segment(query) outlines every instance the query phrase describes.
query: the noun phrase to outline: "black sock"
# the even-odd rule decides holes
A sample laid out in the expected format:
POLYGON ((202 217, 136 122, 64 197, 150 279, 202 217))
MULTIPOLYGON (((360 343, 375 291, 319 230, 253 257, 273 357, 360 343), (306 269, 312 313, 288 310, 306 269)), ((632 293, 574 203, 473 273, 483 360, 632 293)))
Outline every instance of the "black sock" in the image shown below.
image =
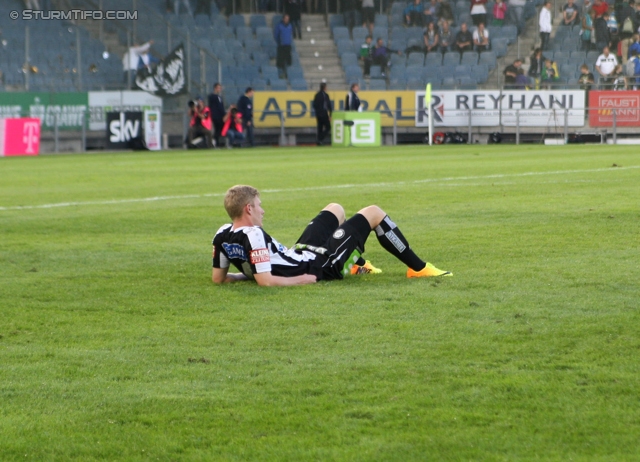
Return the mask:
POLYGON ((382 247, 404 263, 413 270, 418 271, 422 270, 427 264, 422 260, 413 252, 403 234, 392 220, 386 215, 380 225, 375 228, 376 236, 382 247))

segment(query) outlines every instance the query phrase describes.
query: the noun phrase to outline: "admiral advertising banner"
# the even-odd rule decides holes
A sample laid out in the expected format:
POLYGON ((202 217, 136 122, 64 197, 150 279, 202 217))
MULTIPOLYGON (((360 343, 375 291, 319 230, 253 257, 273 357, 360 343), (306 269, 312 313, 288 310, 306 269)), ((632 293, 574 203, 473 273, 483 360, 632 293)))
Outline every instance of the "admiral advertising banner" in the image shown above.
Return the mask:
MULTIPOLYGON (((568 126, 584 126, 585 103, 584 90, 572 91, 556 90, 552 91, 518 90, 501 92, 492 90, 460 91, 436 91, 432 91, 432 104, 434 115, 434 126, 444 126, 448 127, 469 126, 469 111, 471 111, 471 126, 517 126, 517 112, 519 109, 519 126, 564 126, 565 109, 568 110, 568 126)), ((415 105, 418 109, 415 115, 415 127, 428 127, 428 114, 425 103, 425 91, 415 92, 415 105)))
POLYGON ((8 118, 6 119, 0 119, 0 156, 34 156, 39 154, 41 122, 39 118, 8 118))
MULTIPOLYGON (((254 94, 254 115, 255 127, 259 128, 270 127, 280 127, 281 123, 280 117, 281 111, 285 119, 285 127, 316 127, 316 121, 312 104, 316 91, 296 92, 256 92, 254 94)), ((358 93, 360 99, 362 111, 380 111, 380 126, 393 127, 393 113, 397 112, 397 126, 415 126, 415 91, 362 91, 358 93)), ((328 91, 334 110, 339 111, 344 110, 344 101, 347 95, 346 91, 328 91)))
POLYGON ((612 127, 614 115, 612 111, 616 110, 616 126, 636 127, 640 127, 640 92, 636 91, 591 91, 589 94, 589 107, 595 109, 590 109, 589 114, 589 122, 591 127, 612 127))

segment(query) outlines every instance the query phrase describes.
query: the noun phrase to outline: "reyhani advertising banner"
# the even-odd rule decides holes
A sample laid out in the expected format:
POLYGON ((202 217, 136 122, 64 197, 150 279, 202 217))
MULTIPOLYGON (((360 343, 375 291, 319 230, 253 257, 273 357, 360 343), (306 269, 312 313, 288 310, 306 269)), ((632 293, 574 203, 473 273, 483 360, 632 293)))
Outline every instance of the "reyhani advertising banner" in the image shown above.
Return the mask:
POLYGON ((34 156, 39 154, 41 122, 39 118, 7 118, 5 119, 0 119, 0 156, 34 156))
MULTIPOLYGON (((286 128, 301 127, 316 127, 316 121, 312 103, 316 92, 312 91, 288 92, 256 92, 254 94, 254 120, 256 128, 281 127, 281 116, 284 117, 284 124, 286 128)), ((361 111, 376 111, 380 113, 380 126, 391 127, 394 123, 394 112, 396 116, 398 126, 415 126, 415 91, 362 91, 357 94, 361 102, 361 111)), ((347 90, 343 91, 327 91, 335 111, 343 111, 347 90)))
POLYGON ((589 91, 589 118, 590 126, 595 127, 612 127, 614 119, 614 109, 615 111, 616 126, 636 127, 640 127, 640 92, 636 91, 589 91))
POLYGON ((0 97, 0 118, 19 118, 24 117, 41 119, 40 129, 51 130, 55 128, 57 118, 58 129, 65 130, 81 130, 83 121, 83 115, 88 109, 88 94, 84 92, 70 93, 20 92, 1 92, 0 97))
MULTIPOLYGON (((524 90, 501 91, 495 90, 462 90, 442 91, 434 90, 432 94, 432 104, 434 116, 434 126, 456 127, 461 126, 494 126, 516 126, 519 122, 519 126, 564 126, 566 109, 569 126, 583 126, 585 121, 585 93, 581 90, 554 90, 550 91, 524 90)), ((428 127, 428 114, 424 91, 415 92, 415 105, 418 109, 415 115, 415 127, 428 127)))
POLYGON ((143 112, 146 110, 162 111, 163 101, 160 97, 141 91, 109 91, 105 92, 88 92, 88 101, 90 113, 89 129, 99 131, 104 130, 107 119, 105 115, 109 112, 143 112))

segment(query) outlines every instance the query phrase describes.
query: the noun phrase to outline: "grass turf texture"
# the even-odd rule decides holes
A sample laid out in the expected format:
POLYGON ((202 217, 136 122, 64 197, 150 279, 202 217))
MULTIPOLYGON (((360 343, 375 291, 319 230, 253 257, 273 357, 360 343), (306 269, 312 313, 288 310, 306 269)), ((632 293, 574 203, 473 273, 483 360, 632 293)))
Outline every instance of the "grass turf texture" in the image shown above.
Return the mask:
POLYGON ((420 146, 376 149, 280 149, 95 155, 0 159, 0 460, 637 460, 640 429, 638 308, 640 164, 635 147, 451 146, 430 149, 420 146), (295 288, 260 288, 250 282, 216 288, 211 282, 210 239, 227 219, 221 204, 224 191, 237 182, 261 188, 266 230, 286 245, 292 245, 310 218, 329 201, 341 202, 349 215, 371 202, 382 206, 399 225, 418 254, 456 275, 442 280, 407 280, 404 266, 382 250, 372 234, 365 255, 385 273, 295 288))

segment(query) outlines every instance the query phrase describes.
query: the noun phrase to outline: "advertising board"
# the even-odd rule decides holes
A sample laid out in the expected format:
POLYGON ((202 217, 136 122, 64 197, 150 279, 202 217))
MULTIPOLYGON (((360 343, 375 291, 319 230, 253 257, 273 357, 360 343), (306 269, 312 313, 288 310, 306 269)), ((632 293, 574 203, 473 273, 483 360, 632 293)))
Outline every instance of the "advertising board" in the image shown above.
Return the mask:
POLYGON ((614 111, 615 109, 616 126, 640 127, 640 92, 636 91, 591 91, 589 94, 589 107, 595 109, 590 109, 589 114, 589 122, 592 127, 613 127, 614 111))
MULTIPOLYGON (((254 94, 254 119, 256 128, 281 127, 281 113, 285 120, 285 127, 289 128, 298 127, 316 127, 316 121, 312 103, 315 95, 314 91, 298 92, 256 92, 254 94)), ((415 120, 415 91, 362 91, 358 93, 360 99, 362 111, 376 111, 380 113, 380 126, 393 127, 393 116, 395 111, 398 126, 414 126, 415 120)), ((344 111, 344 102, 347 91, 328 91, 334 111, 344 111)))
MULTIPOLYGON (((565 109, 567 113, 569 126, 584 126, 585 102, 584 91, 556 90, 551 91, 539 90, 512 90, 508 91, 488 90, 459 90, 443 91, 433 90, 432 95, 432 104, 434 111, 434 126, 456 127, 461 126, 489 126, 516 126, 519 118, 519 126, 535 126, 564 125, 565 109)), ((419 91, 415 93, 416 97, 415 107, 419 109, 415 115, 415 127, 428 127, 428 112, 426 108, 424 91, 419 91)))

